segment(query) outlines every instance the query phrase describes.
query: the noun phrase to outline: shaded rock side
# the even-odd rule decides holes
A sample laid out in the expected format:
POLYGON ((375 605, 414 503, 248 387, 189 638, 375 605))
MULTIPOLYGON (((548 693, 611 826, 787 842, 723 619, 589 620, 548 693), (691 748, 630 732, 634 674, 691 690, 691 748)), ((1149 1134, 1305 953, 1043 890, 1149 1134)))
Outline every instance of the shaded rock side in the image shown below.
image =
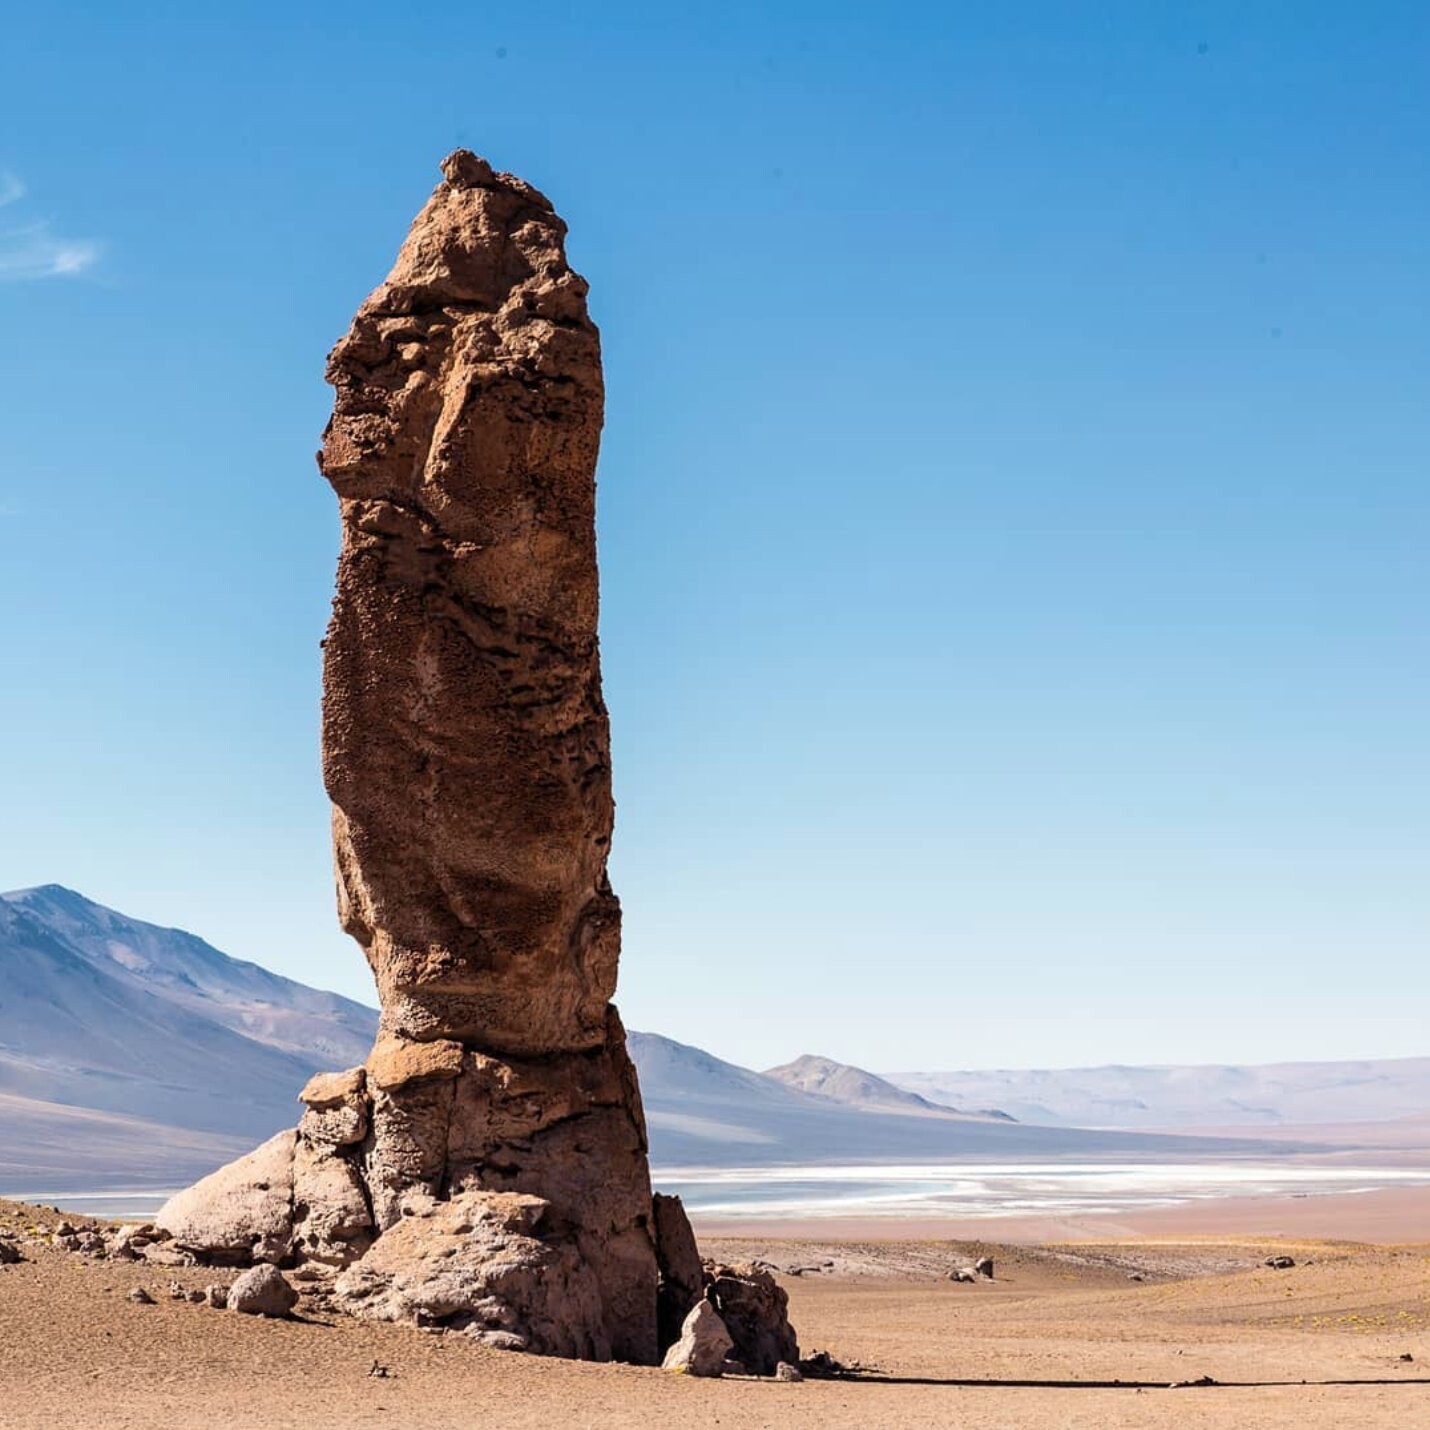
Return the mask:
POLYGON ((773 1375, 781 1362, 797 1364, 799 1360, 797 1336, 787 1317, 788 1295, 769 1272, 748 1262, 724 1263, 705 1261, 705 1295, 718 1311, 734 1345, 732 1356, 754 1375, 773 1375))
POLYGON ((658 1271, 657 1321, 659 1345, 662 1354, 682 1336, 685 1322, 691 1310, 702 1301, 704 1293, 704 1269, 694 1235, 680 1197, 656 1192, 653 1197, 652 1216, 658 1271))

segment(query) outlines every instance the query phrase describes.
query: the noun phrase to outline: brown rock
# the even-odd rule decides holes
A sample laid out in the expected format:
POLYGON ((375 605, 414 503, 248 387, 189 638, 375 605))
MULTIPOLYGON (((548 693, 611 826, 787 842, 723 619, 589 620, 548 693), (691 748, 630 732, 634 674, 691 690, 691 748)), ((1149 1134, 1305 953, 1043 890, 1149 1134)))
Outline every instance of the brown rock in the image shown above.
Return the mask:
POLYGON ((696 1241, 679 1196, 655 1193, 653 1197, 652 1218, 659 1275, 657 1310, 659 1342, 662 1353, 680 1338, 685 1321, 691 1310, 703 1298, 704 1272, 696 1241))
POLYGON ((344 531, 333 617, 325 644, 324 774, 333 803, 340 918, 369 956, 382 1002, 382 1034, 366 1069, 372 1114, 361 1166, 382 1241, 447 1195, 508 1190, 540 1197, 593 1271, 610 1355, 647 1362, 657 1359, 654 1256, 644 1123, 619 1021, 610 1007, 619 945, 619 908, 605 873, 612 822, 608 724, 599 684, 593 478, 604 402, 597 333, 585 310, 586 286, 564 261, 564 225, 538 191, 459 151, 404 243, 391 276, 365 303, 328 363, 336 404, 319 463, 338 494, 344 531))
POLYGON ((413 1042, 399 1036, 389 1034, 380 1037, 369 1058, 366 1071, 368 1080, 375 1090, 394 1091, 416 1082, 432 1080, 448 1080, 456 1077, 462 1068, 466 1051, 461 1043, 446 1039, 428 1042, 413 1042))
POLYGON ((787 1318, 788 1297, 768 1271, 748 1263, 705 1263, 707 1298, 715 1305, 734 1343, 733 1355, 755 1375, 773 1375, 780 1361, 797 1364, 799 1360, 797 1337, 787 1318))
POLYGON ((306 1106, 299 1124, 299 1132, 307 1141, 348 1147, 360 1143, 367 1135, 369 1124, 369 1105, 366 1095, 366 1073, 362 1067, 340 1073, 315 1075, 305 1086, 299 1098, 306 1106))
POLYGON ((337 495, 343 531, 333 615, 324 646, 323 773, 331 797, 340 918, 372 965, 382 1009, 379 1038, 364 1068, 310 1079, 299 1128, 171 1201, 161 1216, 179 1247, 217 1261, 258 1259, 341 1266, 336 1300, 358 1314, 464 1327, 491 1344, 646 1363, 659 1360, 655 1218, 667 1220, 665 1317, 691 1296, 693 1242, 652 1205, 640 1094, 612 997, 621 917, 605 868, 613 821, 608 724, 598 660, 594 474, 604 405, 598 334, 585 309, 586 284, 565 263, 564 225, 538 190, 459 150, 413 226, 388 278, 364 303, 327 364, 336 402, 318 462, 337 495))
POLYGON ((598 335, 585 310, 586 284, 565 263, 563 223, 536 191, 459 152, 411 230, 388 280, 369 297, 328 361, 337 400, 319 463, 339 496, 344 531, 333 617, 325 643, 324 776, 332 799, 342 922, 365 949, 377 977, 385 1029, 419 1039, 457 1038, 490 1053, 541 1054, 599 1046, 616 975, 620 910, 604 873, 612 823, 608 726, 599 680, 593 481, 604 405, 598 335))
POLYGON ((299 1100, 311 1109, 324 1110, 344 1104, 360 1096, 365 1091, 366 1077, 365 1068, 359 1067, 340 1072, 315 1074, 305 1085, 299 1095, 299 1100))

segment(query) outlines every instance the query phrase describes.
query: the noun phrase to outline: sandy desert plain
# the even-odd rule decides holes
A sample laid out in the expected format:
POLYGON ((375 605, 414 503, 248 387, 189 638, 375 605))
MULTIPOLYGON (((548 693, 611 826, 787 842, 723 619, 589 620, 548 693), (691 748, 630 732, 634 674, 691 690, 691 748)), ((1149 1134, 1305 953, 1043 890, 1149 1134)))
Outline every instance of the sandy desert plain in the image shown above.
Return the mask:
MULTIPOLYGON (((173 1297, 234 1273, 90 1259, 29 1239, 22 1263, 0 1267, 0 1423, 6 1427, 376 1427, 876 1426, 1059 1427, 1418 1427, 1430 1423, 1430 1188, 1410 1187, 1353 1195, 1216 1203, 1052 1225, 1007 1218, 994 1223, 931 1225, 882 1219, 699 1227, 707 1254, 762 1257, 780 1270, 805 1355, 824 1349, 849 1369, 842 1377, 792 1384, 740 1378, 701 1381, 655 1369, 558 1361, 490 1350, 456 1336, 342 1318, 307 1293, 289 1322, 216 1311, 173 1297), (947 1271, 983 1254, 994 1257, 995 1279, 972 1285, 950 1282, 947 1271), (1269 1255, 1291 1255, 1291 1270, 1264 1266, 1269 1255), (156 1304, 127 1300, 142 1285, 156 1304)), ((63 1217, 51 1208, 0 1202, 0 1229, 53 1228, 63 1217)))

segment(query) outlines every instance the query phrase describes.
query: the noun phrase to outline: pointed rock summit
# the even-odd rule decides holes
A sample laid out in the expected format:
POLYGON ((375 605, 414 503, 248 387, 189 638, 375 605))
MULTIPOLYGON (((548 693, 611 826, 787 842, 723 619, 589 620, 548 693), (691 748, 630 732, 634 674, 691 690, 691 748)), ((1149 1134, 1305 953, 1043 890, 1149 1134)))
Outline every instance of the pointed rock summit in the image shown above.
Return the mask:
POLYGON ((653 1210, 640 1091, 614 1006, 621 912, 605 872, 613 819, 608 723, 598 661, 595 470, 604 408, 599 336, 586 311, 587 284, 565 262, 563 223, 540 192, 460 150, 413 225, 388 278, 364 303, 327 363, 336 403, 319 461, 340 502, 342 542, 323 678, 323 770, 332 805, 340 921, 366 952, 382 1004, 379 1038, 363 1069, 310 1081, 299 1126, 175 1198, 160 1216, 178 1247, 201 1259, 333 1268, 335 1302, 357 1315, 448 1326, 504 1348, 654 1364, 705 1289, 685 1214, 671 1197, 653 1210))

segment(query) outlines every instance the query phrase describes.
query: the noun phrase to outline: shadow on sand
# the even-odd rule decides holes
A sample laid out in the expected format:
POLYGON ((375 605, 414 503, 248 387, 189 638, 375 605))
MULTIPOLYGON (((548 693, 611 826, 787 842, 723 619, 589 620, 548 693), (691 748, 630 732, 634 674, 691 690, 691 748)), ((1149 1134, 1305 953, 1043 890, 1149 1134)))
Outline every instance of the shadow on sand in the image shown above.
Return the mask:
POLYGON ((1430 1386, 1430 1377, 1398 1377, 1279 1380, 1223 1381, 1207 1378, 1177 1382, 1142 1380, 1081 1380, 1059 1379, 969 1378, 926 1376, 899 1376, 859 1373, 830 1377, 846 1383, 897 1386, 938 1386, 1001 1389, 1130 1390, 1275 1388, 1300 1386, 1315 1387, 1392 1386, 1430 1386))

